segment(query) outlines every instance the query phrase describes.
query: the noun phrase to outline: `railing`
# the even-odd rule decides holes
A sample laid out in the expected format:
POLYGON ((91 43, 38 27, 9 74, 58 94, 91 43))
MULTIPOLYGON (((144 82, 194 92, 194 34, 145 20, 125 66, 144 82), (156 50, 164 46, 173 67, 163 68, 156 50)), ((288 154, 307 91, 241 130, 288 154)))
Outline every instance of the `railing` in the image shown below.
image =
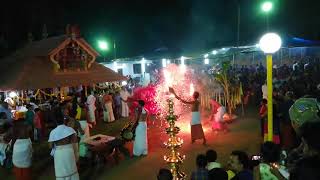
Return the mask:
POLYGON ((201 108, 203 109, 210 110, 211 108, 210 102, 212 98, 216 101, 223 105, 224 106, 226 106, 226 100, 223 93, 221 93, 206 91, 208 92, 202 92, 200 99, 201 101, 201 108))

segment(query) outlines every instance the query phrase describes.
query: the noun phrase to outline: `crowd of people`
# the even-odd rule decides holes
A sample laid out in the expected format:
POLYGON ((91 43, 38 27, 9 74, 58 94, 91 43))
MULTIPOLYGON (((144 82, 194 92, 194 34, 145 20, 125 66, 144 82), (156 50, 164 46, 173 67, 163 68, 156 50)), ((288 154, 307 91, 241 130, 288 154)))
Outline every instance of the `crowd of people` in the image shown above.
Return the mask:
MULTIPOLYGON (((319 155, 320 149, 318 138, 320 134, 320 105, 319 101, 320 89, 320 81, 317 77, 320 71, 320 65, 316 61, 311 60, 303 62, 294 62, 291 67, 285 64, 279 67, 274 66, 273 84, 274 88, 272 96, 273 98, 273 141, 266 141, 267 133, 267 86, 265 80, 266 69, 263 65, 235 67, 230 68, 229 76, 235 76, 243 85, 244 92, 243 101, 245 105, 251 104, 256 105, 260 104, 259 114, 260 118, 260 133, 262 137, 262 142, 260 152, 254 155, 248 155, 245 151, 236 150, 231 152, 228 163, 224 166, 217 162, 217 154, 214 150, 210 150, 205 154, 199 154, 196 159, 196 163, 197 169, 192 172, 191 179, 195 180, 212 179, 225 180, 229 179, 238 180, 269 180, 288 179, 292 180, 311 179, 313 180, 320 179, 320 159, 319 155)), ((222 111, 223 106, 212 100, 211 105, 213 110, 211 118, 213 120, 213 130, 221 130, 221 118, 219 110, 222 111)), ((171 171, 164 169, 160 169, 157 179, 172 179, 171 171)))
MULTIPOLYGON (((320 147, 318 140, 320 129, 320 105, 318 100, 319 96, 319 81, 316 76, 320 69, 319 65, 311 61, 305 64, 294 63, 292 67, 285 65, 274 67, 273 116, 273 142, 266 141, 267 127, 267 95, 265 80, 265 68, 261 65, 237 68, 231 68, 230 74, 237 76, 243 85, 244 91, 244 104, 260 104, 259 114, 260 118, 260 133, 264 142, 261 146, 260 154, 250 155, 240 150, 231 151, 227 165, 217 162, 217 154, 215 150, 211 149, 204 154, 199 154, 196 159, 197 169, 191 173, 191 180, 213 179, 254 180, 281 179, 299 180, 306 177, 311 180, 320 179, 319 155, 320 147)), ((141 100, 137 101, 137 105, 133 112, 130 108, 131 104, 129 85, 124 87, 114 86, 92 89, 90 94, 86 97, 83 92, 74 92, 65 97, 51 97, 45 102, 40 102, 33 97, 25 106, 26 110, 23 117, 11 112, 14 107, 6 102, 1 102, 0 109, 0 165, 13 169, 16 179, 31 179, 32 153, 33 155, 32 143, 48 141, 51 148, 51 154, 54 160, 55 173, 56 179, 79 179, 79 162, 81 157, 85 157, 88 150, 83 141, 90 136, 90 129, 96 125, 99 120, 109 123, 125 118, 129 118, 135 122, 132 128, 134 141, 133 146, 133 156, 144 156, 148 154, 147 130, 145 102, 141 100)), ((201 123, 200 111, 199 92, 194 92, 192 101, 187 101, 178 96, 171 87, 170 92, 174 94, 177 99, 192 106, 191 129, 191 142, 201 139, 205 146, 207 142, 201 123)), ((223 121, 223 115, 226 111, 224 106, 212 100, 212 127, 214 131, 229 131, 223 121)), ((173 179, 172 175, 169 169, 159 169, 158 180, 173 179)), ((124 145, 124 141, 117 138, 111 143, 114 147, 124 145)))
MULTIPOLYGON (((223 165, 217 161, 217 154, 215 150, 211 149, 206 152, 206 154, 199 154, 196 159, 196 163, 197 169, 192 172, 191 179, 194 180, 263 180, 283 180, 287 179, 292 180, 303 180, 301 179, 315 180, 320 179, 320 144, 318 138, 320 135, 320 103, 314 98, 300 98, 294 102, 288 111, 290 118, 290 123, 294 131, 299 142, 297 145, 289 149, 282 146, 275 141, 266 141, 261 145, 260 152, 254 155, 248 155, 245 151, 235 150, 230 153, 229 159, 227 164, 223 165)), ((169 170, 161 169, 158 175, 158 180, 168 180, 172 179, 172 175, 169 170)))
MULTIPOLYGON (((138 102, 139 106, 131 113, 128 106, 130 94, 127 89, 128 86, 119 87, 115 86, 111 86, 107 88, 92 90, 90 94, 86 97, 83 92, 71 92, 67 96, 62 98, 52 97, 45 102, 41 103, 33 97, 24 105, 19 105, 27 110, 22 115, 14 111, 18 105, 1 102, 0 107, 0 160, 1 166, 12 169, 17 180, 28 180, 33 178, 31 171, 33 150, 32 143, 42 143, 49 142, 51 153, 50 153, 54 160, 54 166, 56 179, 66 179, 75 180, 79 179, 79 175, 78 171, 80 164, 80 158, 87 159, 90 155, 88 148, 89 146, 84 143, 90 136, 90 129, 97 125, 97 121, 102 121, 106 123, 110 123, 121 118, 128 118, 129 114, 133 117, 132 121, 136 123, 132 131, 138 131, 135 135, 133 150, 133 155, 138 156, 148 154, 146 132, 146 112, 144 108, 144 101, 140 100, 138 102)), ((122 151, 125 155, 131 156, 127 149, 123 147, 125 142, 121 137, 117 137, 104 147, 110 146, 111 152, 115 149, 122 151)))

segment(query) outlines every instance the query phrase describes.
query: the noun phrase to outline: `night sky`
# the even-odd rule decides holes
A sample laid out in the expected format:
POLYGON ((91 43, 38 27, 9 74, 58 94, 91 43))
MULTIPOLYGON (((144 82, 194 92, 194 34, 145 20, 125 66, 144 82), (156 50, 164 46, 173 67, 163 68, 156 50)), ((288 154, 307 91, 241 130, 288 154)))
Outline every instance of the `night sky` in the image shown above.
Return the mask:
MULTIPOLYGON (((116 40, 118 57, 135 56, 152 52, 160 48, 181 53, 195 52, 207 50, 217 47, 235 45, 237 30, 237 3, 240 2, 241 10, 240 44, 255 43, 262 33, 266 31, 266 17, 259 9, 261 0, 89 0, 82 0, 50 1, 46 0, 32 1, 16 1, 12 0, 8 2, 2 2, 0 9, 0 55, 4 55, 26 44, 28 32, 32 32, 35 40, 40 40, 43 24, 46 24, 50 36, 63 34, 66 24, 79 24, 82 35, 94 46, 97 39, 106 38, 111 42, 116 40)), ((284 36, 299 37, 314 40, 320 40, 320 2, 316 0, 274 0, 275 8, 270 17, 270 29, 279 32, 284 36)), ((111 50, 107 56, 112 55, 111 50)))

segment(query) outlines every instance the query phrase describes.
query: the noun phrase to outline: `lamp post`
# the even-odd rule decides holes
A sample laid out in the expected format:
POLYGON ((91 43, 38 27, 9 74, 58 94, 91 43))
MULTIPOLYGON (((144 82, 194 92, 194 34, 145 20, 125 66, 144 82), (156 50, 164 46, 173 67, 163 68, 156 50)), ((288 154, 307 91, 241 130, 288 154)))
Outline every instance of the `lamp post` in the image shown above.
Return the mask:
POLYGON ((268 129, 267 140, 265 137, 265 140, 269 141, 273 141, 273 106, 272 97, 273 93, 272 78, 273 63, 272 62, 272 54, 273 54, 278 51, 281 47, 282 41, 279 35, 278 35, 274 33, 268 33, 264 35, 263 35, 259 43, 260 49, 266 54, 267 64, 266 62, 267 68, 267 104, 268 110, 267 114, 268 122, 268 129))
MULTIPOLYGON (((101 51, 108 51, 109 49, 108 43, 107 42, 103 40, 99 40, 98 42, 98 46, 101 51)), ((105 62, 105 53, 103 56, 105 62)))
POLYGON ((261 10, 266 13, 266 20, 267 26, 267 30, 269 30, 269 13, 273 8, 273 3, 270 1, 266 1, 264 2, 263 2, 261 6, 261 10))

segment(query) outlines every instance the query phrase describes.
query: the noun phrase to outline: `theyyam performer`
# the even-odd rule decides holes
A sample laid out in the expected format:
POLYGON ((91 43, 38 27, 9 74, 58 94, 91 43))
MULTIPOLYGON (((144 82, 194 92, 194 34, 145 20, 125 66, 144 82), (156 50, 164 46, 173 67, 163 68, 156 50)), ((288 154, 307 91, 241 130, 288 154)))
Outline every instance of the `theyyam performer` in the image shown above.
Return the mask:
POLYGON ((211 116, 211 120, 213 120, 212 127, 213 131, 217 132, 218 131, 223 131, 227 132, 229 130, 224 122, 224 121, 223 117, 226 111, 225 107, 213 99, 212 98, 210 102, 211 106, 212 113, 211 116))
POLYGON ((169 90, 172 94, 173 93, 175 97, 183 103, 186 104, 191 104, 192 106, 192 118, 190 123, 191 127, 191 140, 193 144, 197 139, 203 139, 203 144, 206 145, 206 139, 204 135, 204 133, 201 122, 201 118, 199 109, 200 105, 199 96, 200 96, 199 92, 195 91, 193 94, 193 100, 191 101, 187 101, 182 99, 175 93, 174 89, 170 87, 169 90))

